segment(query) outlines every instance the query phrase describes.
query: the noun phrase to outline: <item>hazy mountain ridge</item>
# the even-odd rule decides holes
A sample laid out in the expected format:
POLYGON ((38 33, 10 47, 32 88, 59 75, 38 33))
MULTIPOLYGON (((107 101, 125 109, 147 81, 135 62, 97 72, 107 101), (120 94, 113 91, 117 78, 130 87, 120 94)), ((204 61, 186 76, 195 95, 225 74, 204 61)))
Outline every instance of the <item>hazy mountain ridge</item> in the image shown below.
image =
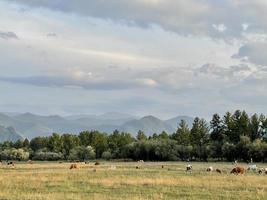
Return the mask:
POLYGON ((181 119, 186 120, 191 125, 193 118, 186 116, 179 116, 165 121, 150 115, 145 117, 139 118, 135 116, 122 113, 112 112, 110 113, 106 113, 102 115, 76 115, 72 116, 64 117, 57 115, 45 116, 37 115, 30 113, 19 114, 13 115, 7 115, 3 113, 0 113, 0 126, 9 127, 14 127, 23 137, 31 139, 31 138, 39 136, 45 136, 49 135, 54 132, 61 133, 78 133, 85 130, 98 130, 103 132, 112 133, 116 129, 128 132, 134 135, 140 130, 144 131, 146 134, 150 135, 154 133, 159 133, 165 131, 169 133, 173 133, 176 129, 181 119))
POLYGON ((7 128, 3 126, 0 126, 0 142, 8 141, 12 141, 14 142, 18 140, 23 140, 24 138, 17 132, 16 131, 13 127, 7 127, 7 128))
POLYGON ((189 127, 190 128, 191 128, 194 120, 194 118, 187 116, 179 116, 166 120, 165 121, 165 122, 176 129, 179 125, 181 121, 181 120, 185 120, 187 123, 189 127))
POLYGON ((125 123, 120 129, 123 131, 133 133, 137 133, 139 129, 140 130, 144 131, 147 135, 151 135, 154 133, 160 133, 163 131, 167 131, 165 132, 171 133, 175 131, 174 127, 173 127, 161 120, 153 116, 146 116, 138 120, 133 120, 125 123))

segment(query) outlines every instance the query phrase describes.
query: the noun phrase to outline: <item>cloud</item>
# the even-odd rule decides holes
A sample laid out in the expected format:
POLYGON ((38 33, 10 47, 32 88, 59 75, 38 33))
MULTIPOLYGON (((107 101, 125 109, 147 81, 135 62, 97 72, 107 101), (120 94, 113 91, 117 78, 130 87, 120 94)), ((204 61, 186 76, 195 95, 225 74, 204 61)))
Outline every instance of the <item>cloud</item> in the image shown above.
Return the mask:
POLYGON ((214 29, 221 33, 226 31, 227 29, 227 27, 223 24, 217 24, 219 25, 214 24, 212 25, 214 29))
POLYGON ((47 36, 48 37, 57 37, 57 34, 52 32, 51 33, 47 33, 46 37, 47 36))
POLYGON ((61 107, 73 107, 65 113, 77 112, 102 112, 116 110, 134 113, 169 115, 183 114, 208 116, 214 112, 224 112, 229 109, 235 109, 242 106, 249 111, 266 110, 267 106, 263 103, 266 97, 263 93, 266 89, 266 58, 266 6, 264 2, 259 0, 252 1, 248 0, 181 0, 177 1, 169 0, 111 0, 107 1, 101 0, 79 0, 75 1, 67 0, 5 0, 0 2, 0 26, 2 30, 10 30, 20 38, 16 42, 0 39, 0 52, 1 56, 0 73, 0 88, 4 95, 1 96, 2 108, 8 104, 18 106, 12 110, 20 109, 24 106, 24 111, 28 111, 42 109, 43 114, 49 110, 62 111, 61 107), (34 108, 26 107, 33 104, 34 108))
POLYGON ((267 52, 267 42, 249 42, 245 44, 239 49, 239 50, 237 54, 233 55, 233 58, 243 59, 243 60, 256 64, 256 65, 267 66, 267 56, 266 58, 267 52))
POLYGON ((40 87, 62 87, 75 89, 78 88, 82 88, 88 90, 119 90, 139 88, 146 87, 156 87, 157 84, 155 80, 149 79, 136 79, 126 80, 104 79, 87 79, 76 76, 72 77, 62 76, 61 77, 57 76, 30 76, 28 77, 0 77, 0 81, 10 82, 12 83, 27 84, 32 85, 40 87))
POLYGON ((169 0, 134 0, 130 1, 120 0, 111 0, 107 1, 103 0, 78 0, 74 1, 56 0, 8 0, 12 2, 22 3, 37 8, 46 8, 63 12, 105 19, 133 26, 149 27, 155 24, 161 26, 163 29, 185 35, 196 35, 209 36, 217 38, 242 37, 242 33, 245 31, 266 32, 267 28, 267 23, 265 19, 267 18, 267 12, 266 14, 267 5, 265 1, 259 0, 252 1, 248 0, 234 0, 230 1, 226 0, 219 1, 209 0, 181 0, 177 1, 169 0), (248 26, 243 24, 249 24, 249 30, 248 26))
POLYGON ((247 64, 242 64, 225 67, 221 67, 213 63, 207 63, 202 66, 197 70, 195 72, 196 75, 215 76, 218 78, 228 79, 233 81, 235 79, 241 80, 247 77, 253 73, 253 69, 248 66, 247 64))
POLYGON ((9 32, 0 31, 0 38, 8 40, 9 39, 18 39, 18 36, 13 32, 7 31, 9 32))

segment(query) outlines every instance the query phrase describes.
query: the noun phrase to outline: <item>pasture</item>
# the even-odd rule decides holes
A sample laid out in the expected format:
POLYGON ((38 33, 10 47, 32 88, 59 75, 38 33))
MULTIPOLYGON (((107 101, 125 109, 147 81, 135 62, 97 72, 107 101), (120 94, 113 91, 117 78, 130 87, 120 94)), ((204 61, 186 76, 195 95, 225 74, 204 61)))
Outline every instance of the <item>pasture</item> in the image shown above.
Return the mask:
MULTIPOLYGON (((147 162, 143 163, 131 162, 102 162, 96 167, 93 162, 86 164, 79 164, 79 169, 69 169, 71 163, 33 162, 33 164, 23 163, 17 163, 14 169, 3 164, 0 167, 0 200, 21 200, 25 199, 30 200, 57 200, 62 199, 77 200, 92 199, 99 200, 103 199, 114 200, 131 199, 129 200, 153 199, 157 200, 162 199, 210 199, 214 200, 219 199, 236 199, 240 200, 245 199, 267 199, 267 175, 259 175, 255 172, 247 172, 243 175, 234 175, 229 173, 233 166, 231 163, 208 163, 192 162, 193 168, 192 173, 185 173, 186 162, 147 162), (222 170, 222 174, 211 172, 206 172, 206 168, 212 165, 214 169, 218 168, 222 170), (140 169, 135 169, 138 164, 140 169)), ((267 167, 267 164, 258 163, 258 167, 267 167)), ((246 167, 246 164, 241 163, 240 165, 246 167)))

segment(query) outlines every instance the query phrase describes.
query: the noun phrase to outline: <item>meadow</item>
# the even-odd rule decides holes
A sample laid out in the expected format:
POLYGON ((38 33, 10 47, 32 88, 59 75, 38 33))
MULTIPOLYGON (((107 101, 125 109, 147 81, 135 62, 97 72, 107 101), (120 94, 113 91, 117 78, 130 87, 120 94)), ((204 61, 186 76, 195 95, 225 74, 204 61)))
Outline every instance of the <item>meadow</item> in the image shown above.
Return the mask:
MULTIPOLYGON (((15 169, 2 164, 0 168, 0 200, 21 200, 25 199, 30 200, 77 200, 92 199, 99 200, 103 199, 114 200, 130 199, 128 200, 173 199, 210 199, 214 200, 219 199, 249 199, 253 200, 260 199, 267 199, 267 175, 259 175, 255 172, 246 172, 245 175, 232 175, 228 172, 234 167, 232 163, 210 163, 192 162, 193 169, 192 173, 185 173, 186 162, 147 162, 140 164, 140 169, 136 169, 137 162, 106 162, 102 161, 99 166, 95 166, 93 162, 86 164, 80 164, 80 169, 69 170, 71 163, 35 162, 33 164, 23 163, 16 163, 15 169), (224 171, 220 174, 214 172, 210 173, 205 170, 209 165, 224 171)), ((258 163, 258 167, 267 167, 267 164, 258 163)), ((245 163, 239 164, 246 167, 245 163)))

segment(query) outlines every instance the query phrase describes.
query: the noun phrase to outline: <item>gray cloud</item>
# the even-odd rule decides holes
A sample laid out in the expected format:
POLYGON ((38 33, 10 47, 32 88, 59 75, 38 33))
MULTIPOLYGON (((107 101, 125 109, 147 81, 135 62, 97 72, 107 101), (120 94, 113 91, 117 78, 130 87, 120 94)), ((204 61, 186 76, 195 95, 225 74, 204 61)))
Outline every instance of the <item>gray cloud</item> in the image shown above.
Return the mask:
POLYGON ((1 31, 0 32, 0 38, 8 40, 9 39, 18 39, 18 36, 13 32, 7 31, 9 32, 1 31))
POLYGON ((181 34, 190 35, 207 35, 213 37, 221 37, 225 38, 234 37, 242 37, 242 33, 245 31, 255 31, 266 32, 267 28, 267 24, 266 20, 267 16, 266 10, 267 6, 263 1, 259 0, 252 1, 248 0, 239 1, 239 0, 228 1, 200 0, 181 0, 177 1, 167 0, 134 0, 130 1, 120 0, 111 0, 107 1, 103 0, 78 0, 74 1, 58 0, 57 1, 51 0, 8 0, 10 1, 24 4, 35 7, 41 7, 68 12, 74 13, 86 16, 90 16, 99 18, 110 19, 117 22, 133 25, 138 25, 143 27, 147 27, 156 24, 162 27, 166 30, 173 31, 181 34), (245 23, 250 25, 248 26, 244 25, 245 23))
POLYGON ((253 73, 251 68, 246 64, 242 64, 225 67, 221 67, 216 64, 212 63, 207 63, 202 66, 197 70, 195 71, 195 75, 216 76, 216 77, 225 79, 225 78, 233 81, 235 79, 241 80, 247 77, 251 74, 253 73))
POLYGON ((242 46, 237 54, 233 55, 233 58, 243 59, 244 60, 253 63, 257 65, 267 66, 267 56, 266 58, 267 52, 267 42, 250 42, 242 46))

